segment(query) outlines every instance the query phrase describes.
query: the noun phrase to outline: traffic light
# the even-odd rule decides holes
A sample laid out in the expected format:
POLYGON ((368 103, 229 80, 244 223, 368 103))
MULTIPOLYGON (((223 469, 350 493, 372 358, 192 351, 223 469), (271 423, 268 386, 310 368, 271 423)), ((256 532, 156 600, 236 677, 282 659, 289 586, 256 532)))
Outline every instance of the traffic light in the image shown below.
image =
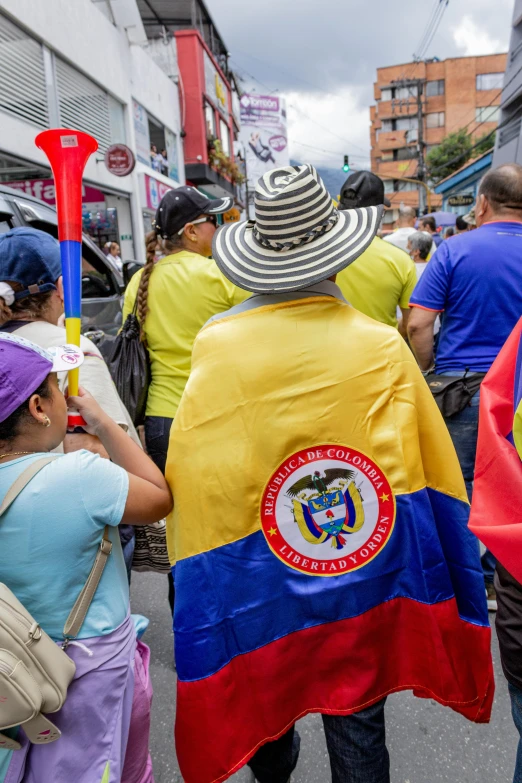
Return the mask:
POLYGON ((348 155, 344 155, 344 161, 343 168, 343 172, 348 173, 350 170, 349 157, 348 155))

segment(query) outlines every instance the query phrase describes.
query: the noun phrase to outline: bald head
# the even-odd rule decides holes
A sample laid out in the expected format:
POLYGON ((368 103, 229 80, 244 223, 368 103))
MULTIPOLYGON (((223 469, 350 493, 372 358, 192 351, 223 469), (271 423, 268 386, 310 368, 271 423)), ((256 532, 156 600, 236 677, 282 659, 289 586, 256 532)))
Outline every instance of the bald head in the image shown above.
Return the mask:
POLYGON ((405 206, 401 206, 399 210, 398 227, 402 228, 405 227, 414 227, 416 220, 416 213, 414 208, 405 206))
POLYGON ((477 218, 480 218, 480 224, 478 220, 476 225, 480 225, 488 220, 492 220, 496 216, 503 219, 513 218, 513 220, 522 221, 522 166, 515 164, 504 164, 495 169, 490 170, 484 177, 480 183, 478 191, 477 203, 478 207, 477 218))

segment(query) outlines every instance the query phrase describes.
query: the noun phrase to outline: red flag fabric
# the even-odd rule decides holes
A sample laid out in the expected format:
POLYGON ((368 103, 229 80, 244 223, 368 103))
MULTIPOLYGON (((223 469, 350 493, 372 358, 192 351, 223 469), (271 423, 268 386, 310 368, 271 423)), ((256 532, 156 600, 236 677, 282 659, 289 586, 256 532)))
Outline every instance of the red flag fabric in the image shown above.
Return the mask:
POLYGON ((481 386, 479 429, 473 496, 469 527, 513 576, 522 583, 522 462, 514 444, 513 435, 514 417, 522 396, 522 350, 521 346, 522 317, 505 344, 481 386))

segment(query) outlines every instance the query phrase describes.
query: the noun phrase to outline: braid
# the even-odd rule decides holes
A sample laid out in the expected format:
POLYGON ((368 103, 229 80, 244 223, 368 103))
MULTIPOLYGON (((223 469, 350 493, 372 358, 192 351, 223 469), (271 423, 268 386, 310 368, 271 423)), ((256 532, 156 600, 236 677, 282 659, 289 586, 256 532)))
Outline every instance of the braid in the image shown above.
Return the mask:
POLYGON ((151 231, 145 236, 146 256, 146 263, 143 269, 137 294, 137 314, 141 325, 142 333, 148 311, 148 290, 150 277, 154 268, 155 262, 155 253, 158 242, 158 238, 155 232, 151 231))
POLYGON ((158 248, 167 253, 173 253, 180 252, 184 247, 182 239, 176 236, 166 240, 161 240, 158 236, 155 231, 151 231, 145 236, 146 256, 146 263, 143 269, 137 294, 137 314, 140 322, 142 333, 142 339, 145 340, 143 332, 146 318, 149 311, 148 302, 148 290, 150 278, 155 266, 156 258, 156 251, 158 248))

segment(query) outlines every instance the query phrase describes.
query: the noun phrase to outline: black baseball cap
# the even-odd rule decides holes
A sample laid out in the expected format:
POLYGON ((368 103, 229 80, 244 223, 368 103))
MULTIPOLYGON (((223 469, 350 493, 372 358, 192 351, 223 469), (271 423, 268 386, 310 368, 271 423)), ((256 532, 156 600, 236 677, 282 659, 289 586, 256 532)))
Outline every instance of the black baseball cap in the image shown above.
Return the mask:
POLYGON ((383 181, 376 175, 369 171, 358 171, 352 173, 346 180, 342 187, 340 195, 339 209, 343 210, 346 209, 384 205, 387 207, 391 207, 391 202, 385 197, 383 181))
POLYGON ((155 230, 164 240, 176 234, 186 225, 201 215, 216 215, 224 213, 232 208, 234 201, 233 197, 227 197, 220 199, 210 199, 195 188, 190 186, 182 186, 182 187, 168 191, 162 199, 155 217, 155 230))

